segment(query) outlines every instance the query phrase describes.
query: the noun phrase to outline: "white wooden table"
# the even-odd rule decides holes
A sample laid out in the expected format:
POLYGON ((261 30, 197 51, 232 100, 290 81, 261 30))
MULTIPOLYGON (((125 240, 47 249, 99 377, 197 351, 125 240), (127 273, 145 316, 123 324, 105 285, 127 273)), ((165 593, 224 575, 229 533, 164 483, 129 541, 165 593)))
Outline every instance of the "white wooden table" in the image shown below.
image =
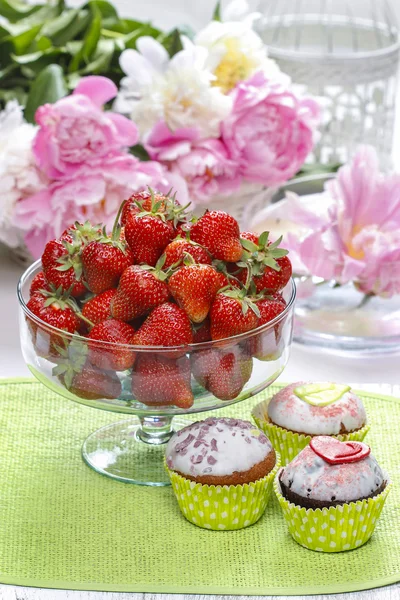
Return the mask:
MULTIPOLYGON (((295 381, 301 379, 342 381, 347 383, 364 382, 360 384, 354 383, 358 388, 389 395, 400 396, 399 359, 348 360, 348 359, 320 356, 316 353, 311 354, 299 347, 294 347, 287 367, 281 379, 283 381, 295 381)), ((20 351, 18 329, 18 310, 15 290, 22 268, 13 263, 1 250, 0 252, 0 377, 26 376, 30 374, 25 365, 20 351)), ((209 600, 211 596, 203 596, 93 592, 52 590, 0 585, 0 600, 188 600, 209 600)), ((264 596, 264 600, 275 598, 319 600, 400 600, 400 583, 373 590, 346 594, 310 596, 264 596)), ((220 596, 222 600, 238 600, 238 597, 220 596)))

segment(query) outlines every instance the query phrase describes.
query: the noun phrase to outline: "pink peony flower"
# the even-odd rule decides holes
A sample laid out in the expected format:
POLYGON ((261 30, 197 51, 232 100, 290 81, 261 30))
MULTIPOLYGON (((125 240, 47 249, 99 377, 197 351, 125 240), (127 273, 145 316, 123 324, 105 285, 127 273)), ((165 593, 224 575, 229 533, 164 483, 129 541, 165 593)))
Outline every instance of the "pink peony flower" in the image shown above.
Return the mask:
POLYGON ((205 202, 214 196, 231 194, 239 189, 242 179, 238 172, 236 163, 229 158, 227 150, 224 144, 219 139, 208 139, 197 143, 192 148, 190 153, 179 157, 171 166, 171 172, 179 175, 185 179, 188 187, 189 195, 197 203, 205 202))
POLYGON ((276 80, 268 80, 262 72, 258 72, 248 80, 237 85, 231 93, 233 100, 233 111, 221 124, 222 140, 226 146, 232 159, 237 162, 240 174, 250 182, 255 182, 270 186, 280 184, 292 177, 300 168, 313 146, 313 137, 319 114, 319 107, 312 98, 300 99, 276 80))
POLYGON ((110 228, 122 199, 129 197, 134 191, 140 191, 149 185, 166 190, 170 187, 169 175, 158 162, 141 162, 131 155, 120 154, 106 158, 102 164, 81 169, 78 174, 71 178, 53 181, 46 188, 18 203, 15 218, 18 227, 25 232, 24 240, 33 257, 39 258, 47 241, 60 235, 64 229, 77 220, 82 222, 88 219, 93 223, 103 223, 110 228))
POLYGON ((35 118, 40 127, 34 141, 33 150, 37 163, 48 177, 58 179, 72 176, 84 165, 98 165, 105 157, 137 143, 138 137, 136 125, 128 119, 118 114, 102 111, 103 104, 113 98, 117 92, 115 84, 105 77, 91 76, 81 80, 72 95, 63 98, 53 104, 46 104, 38 108, 35 118))
POLYGON ((301 262, 308 273, 328 280, 332 279, 341 284, 353 281, 362 292, 389 297, 400 292, 400 174, 385 175, 379 171, 378 159, 375 150, 370 147, 362 147, 357 153, 351 163, 340 169, 336 178, 326 186, 332 202, 326 215, 318 218, 304 210, 302 214, 297 211, 297 217, 301 216, 301 224, 309 227, 309 231, 299 239, 292 235, 288 236, 287 245, 301 262))

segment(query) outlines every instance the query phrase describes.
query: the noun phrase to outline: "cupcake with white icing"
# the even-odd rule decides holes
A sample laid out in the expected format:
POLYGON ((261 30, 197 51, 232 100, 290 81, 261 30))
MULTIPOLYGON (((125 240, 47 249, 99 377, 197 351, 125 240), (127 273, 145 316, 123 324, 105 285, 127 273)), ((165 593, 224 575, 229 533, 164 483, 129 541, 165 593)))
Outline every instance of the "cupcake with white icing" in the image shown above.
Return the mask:
POLYGON ((311 383, 297 382, 283 388, 268 400, 261 403, 254 408, 253 417, 260 428, 265 432, 271 440, 275 449, 281 453, 282 464, 287 464, 304 448, 309 444, 313 436, 320 435, 327 435, 335 437, 342 441, 352 440, 357 441, 362 441, 369 430, 366 413, 362 400, 349 386, 332 383, 311 383))
POLYGON ((177 432, 168 443, 166 450, 166 465, 177 500, 183 515, 191 522, 201 527, 216 530, 228 530, 246 527, 258 521, 264 512, 271 492, 274 477, 280 465, 278 456, 265 434, 249 422, 231 418, 210 418, 194 423, 177 432))
POLYGON ((387 474, 383 471, 365 443, 354 441, 342 442, 330 436, 316 436, 287 466, 279 470, 275 482, 275 491, 291 533, 295 541, 308 548, 319 551, 336 552, 359 547, 369 540, 374 530, 390 487, 387 474))

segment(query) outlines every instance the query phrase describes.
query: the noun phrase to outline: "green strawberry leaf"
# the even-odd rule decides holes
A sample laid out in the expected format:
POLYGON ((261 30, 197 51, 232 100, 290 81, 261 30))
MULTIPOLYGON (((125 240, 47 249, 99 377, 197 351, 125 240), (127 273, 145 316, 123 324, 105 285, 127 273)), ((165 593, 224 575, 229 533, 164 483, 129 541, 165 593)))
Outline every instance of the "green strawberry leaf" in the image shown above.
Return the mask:
POLYGON ((269 237, 269 233, 268 231, 264 231, 259 237, 259 246, 261 246, 263 247, 267 245, 269 237))
POLYGON ((258 250, 258 246, 253 242, 249 240, 245 239, 241 239, 241 243, 242 245, 245 249, 246 250, 252 253, 256 252, 258 250))

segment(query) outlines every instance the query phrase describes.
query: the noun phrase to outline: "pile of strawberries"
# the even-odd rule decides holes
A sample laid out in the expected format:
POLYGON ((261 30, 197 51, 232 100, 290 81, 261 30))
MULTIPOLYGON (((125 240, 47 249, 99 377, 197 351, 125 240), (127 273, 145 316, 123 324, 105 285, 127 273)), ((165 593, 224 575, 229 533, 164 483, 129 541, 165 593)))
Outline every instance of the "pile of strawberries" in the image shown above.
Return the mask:
POLYGON ((270 243, 267 232, 260 236, 247 232, 240 233, 238 224, 232 216, 222 211, 208 211, 197 220, 172 197, 148 190, 134 195, 122 204, 110 235, 99 225, 75 223, 57 239, 47 242, 42 258, 42 270, 32 281, 28 309, 43 323, 72 334, 79 333, 80 337, 64 336, 28 317, 28 323, 37 354, 55 363, 53 374, 74 394, 87 399, 118 398, 121 394, 121 380, 131 373, 133 398, 147 405, 174 405, 187 409, 193 404, 192 377, 202 386, 222 400, 230 400, 238 396, 251 375, 253 357, 267 361, 279 342, 282 322, 267 332, 212 345, 196 346, 211 340, 225 340, 253 330, 277 317, 285 309, 286 303, 280 292, 289 281, 292 271, 286 250, 279 248, 280 240, 270 243), (135 350, 131 345, 144 347, 135 350))

